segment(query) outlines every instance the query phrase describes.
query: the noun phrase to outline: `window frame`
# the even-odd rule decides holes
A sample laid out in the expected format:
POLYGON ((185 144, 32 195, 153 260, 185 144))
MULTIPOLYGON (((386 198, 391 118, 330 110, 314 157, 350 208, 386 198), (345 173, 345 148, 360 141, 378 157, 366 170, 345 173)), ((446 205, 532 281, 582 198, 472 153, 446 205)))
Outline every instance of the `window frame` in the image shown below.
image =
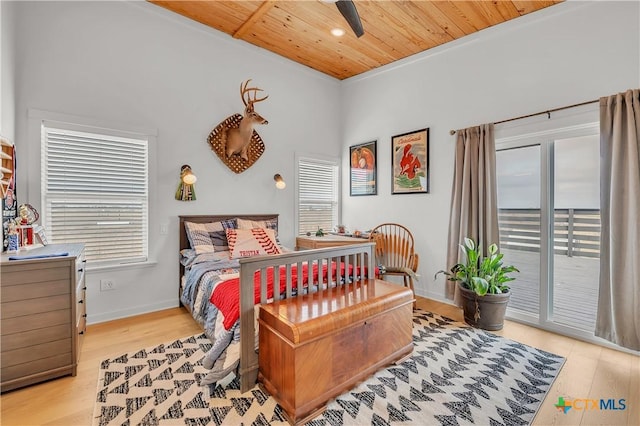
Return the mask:
POLYGON ((332 224, 332 229, 324 230, 326 232, 330 231, 341 222, 342 207, 341 186, 342 174, 341 163, 339 158, 314 154, 302 154, 296 153, 295 158, 295 218, 295 236, 305 235, 305 233, 300 231, 300 162, 306 162, 333 166, 336 173, 336 182, 334 182, 335 194, 335 210, 336 223, 332 224))
MULTIPOLYGON (((27 138, 30 142, 27 154, 28 161, 27 172, 26 196, 20 202, 29 202, 37 208, 41 216, 39 222, 43 224, 47 221, 47 211, 44 201, 46 190, 43 186, 43 178, 45 162, 42 153, 44 141, 43 127, 50 127, 73 131, 107 135, 119 138, 142 139, 146 140, 147 148, 147 165, 146 224, 144 234, 146 249, 146 257, 128 261, 124 259, 116 260, 96 260, 87 263, 87 270, 108 270, 127 269, 137 266, 145 267, 156 263, 153 257, 152 248, 155 244, 157 238, 151 231, 158 220, 149 213, 155 210, 155 197, 156 155, 157 129, 138 127, 120 123, 106 122, 102 120, 33 109, 28 109, 28 121, 27 138)), ((24 175, 18 178, 24 179, 24 175)))

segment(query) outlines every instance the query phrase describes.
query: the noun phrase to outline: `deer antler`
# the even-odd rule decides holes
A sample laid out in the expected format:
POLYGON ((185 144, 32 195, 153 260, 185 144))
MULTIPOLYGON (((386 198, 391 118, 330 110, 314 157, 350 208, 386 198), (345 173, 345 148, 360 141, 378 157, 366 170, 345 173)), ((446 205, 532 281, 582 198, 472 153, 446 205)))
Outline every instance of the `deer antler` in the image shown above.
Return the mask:
POLYGON ((251 79, 246 80, 248 81, 241 83, 240 89, 241 97, 246 108, 247 107, 252 107, 254 103, 262 101, 269 97, 269 94, 262 98, 257 98, 257 92, 264 90, 256 87, 247 87, 251 79), (255 93, 252 100, 250 92, 255 93), (245 100, 245 93, 248 96, 245 100))

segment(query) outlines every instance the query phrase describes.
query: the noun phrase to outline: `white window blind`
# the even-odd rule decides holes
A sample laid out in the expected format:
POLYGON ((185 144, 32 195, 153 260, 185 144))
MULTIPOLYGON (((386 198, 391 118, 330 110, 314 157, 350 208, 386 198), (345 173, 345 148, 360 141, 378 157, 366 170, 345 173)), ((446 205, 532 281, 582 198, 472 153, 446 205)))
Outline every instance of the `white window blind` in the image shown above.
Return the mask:
POLYGON ((56 243, 80 242, 85 244, 87 261, 113 264, 146 261, 148 252, 148 141, 144 139, 125 138, 106 134, 88 133, 54 128, 43 125, 42 186, 45 228, 49 242, 56 243))
POLYGON ((314 233, 320 228, 326 232, 332 230, 338 224, 339 206, 339 171, 337 162, 324 161, 305 158, 299 158, 298 163, 298 234, 314 233))

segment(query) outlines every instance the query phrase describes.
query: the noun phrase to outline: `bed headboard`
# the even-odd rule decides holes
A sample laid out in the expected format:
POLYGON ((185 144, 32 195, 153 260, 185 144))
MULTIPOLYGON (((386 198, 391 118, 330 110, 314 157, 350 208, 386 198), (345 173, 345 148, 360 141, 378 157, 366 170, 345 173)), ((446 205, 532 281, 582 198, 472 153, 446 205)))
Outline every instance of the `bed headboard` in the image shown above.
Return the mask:
POLYGON ((213 222, 237 218, 256 221, 263 220, 270 220, 275 219, 277 223, 278 214, 245 214, 243 215, 183 215, 179 216, 179 250, 190 248, 189 242, 184 224, 184 222, 205 223, 213 222))
MULTIPOLYGON (((213 222, 230 219, 237 218, 256 221, 265 220, 271 220, 275 219, 277 224, 279 214, 244 214, 240 215, 179 215, 179 250, 191 247, 186 232, 184 222, 205 223, 213 222)), ((179 281, 184 274, 184 266, 180 263, 179 274, 179 281)))

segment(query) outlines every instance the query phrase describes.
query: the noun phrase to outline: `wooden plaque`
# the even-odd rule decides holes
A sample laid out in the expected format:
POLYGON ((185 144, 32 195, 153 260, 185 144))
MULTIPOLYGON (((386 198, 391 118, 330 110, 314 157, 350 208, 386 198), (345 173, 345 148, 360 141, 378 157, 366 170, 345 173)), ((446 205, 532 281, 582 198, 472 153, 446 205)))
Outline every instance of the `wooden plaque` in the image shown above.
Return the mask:
POLYGON ((262 140, 256 131, 253 131, 251 141, 248 148, 248 161, 241 158, 239 154, 234 154, 227 158, 225 151, 227 134, 228 129, 238 128, 243 116, 239 114, 234 114, 226 119, 212 130, 208 138, 208 142, 213 150, 224 164, 231 170, 237 174, 241 173, 249 168, 258 160, 265 150, 265 146, 262 140))

